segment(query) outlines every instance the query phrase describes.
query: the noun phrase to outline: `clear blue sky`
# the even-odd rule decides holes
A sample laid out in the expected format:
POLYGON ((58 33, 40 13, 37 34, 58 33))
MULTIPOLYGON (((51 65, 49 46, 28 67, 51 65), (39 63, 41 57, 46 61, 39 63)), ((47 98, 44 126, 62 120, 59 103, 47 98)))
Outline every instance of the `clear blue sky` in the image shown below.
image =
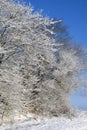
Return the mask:
POLYGON ((61 19, 61 18, 63 19, 63 23, 67 26, 68 26, 68 28, 70 35, 71 36, 75 39, 74 40, 82 44, 83 44, 83 46, 87 48, 87 0, 22 0, 26 2, 26 3, 30 3, 34 6, 35 10, 39 10, 41 9, 45 10, 42 12, 46 15, 47 15, 52 18, 57 17, 55 18, 61 19))

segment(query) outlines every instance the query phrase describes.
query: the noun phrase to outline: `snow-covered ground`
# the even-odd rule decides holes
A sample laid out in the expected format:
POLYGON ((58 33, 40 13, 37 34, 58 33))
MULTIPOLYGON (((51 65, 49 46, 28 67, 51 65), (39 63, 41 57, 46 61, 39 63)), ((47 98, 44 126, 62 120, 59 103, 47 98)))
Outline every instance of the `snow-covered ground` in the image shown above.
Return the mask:
POLYGON ((4 125, 0 126, 0 130, 87 130, 87 112, 83 112, 83 111, 79 113, 77 117, 74 117, 71 119, 68 118, 63 116, 59 117, 45 118, 40 117, 36 117, 36 118, 30 115, 29 114, 27 118, 23 118, 23 119, 16 122, 14 124, 6 125, 2 124, 4 125))
POLYGON ((76 117, 72 117, 71 119, 67 117, 63 116, 59 117, 45 118, 47 117, 35 117, 37 116, 30 114, 26 116, 28 117, 21 117, 21 119, 17 119, 16 117, 17 121, 15 123, 7 124, 8 125, 4 124, 1 127, 0 125, 0 130, 87 130, 87 95, 82 94, 81 96, 81 93, 77 92, 78 93, 73 93, 71 96, 71 105, 78 108, 81 111, 77 111, 77 113, 76 117))

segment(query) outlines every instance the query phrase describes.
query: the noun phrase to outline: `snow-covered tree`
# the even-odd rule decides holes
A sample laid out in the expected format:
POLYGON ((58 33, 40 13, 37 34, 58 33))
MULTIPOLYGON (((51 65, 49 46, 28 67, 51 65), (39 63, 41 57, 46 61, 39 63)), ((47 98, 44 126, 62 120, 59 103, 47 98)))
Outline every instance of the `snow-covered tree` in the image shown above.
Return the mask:
POLYGON ((56 21, 47 17, 43 17, 40 12, 33 12, 33 8, 31 6, 27 7, 23 5, 14 3, 7 0, 0 0, 0 117, 2 121, 7 120, 21 114, 25 115, 30 112, 43 115, 58 115, 61 113, 65 113, 70 111, 69 98, 70 92, 79 86, 78 77, 78 73, 84 68, 83 61, 77 48, 73 47, 69 45, 69 47, 65 46, 60 42, 56 40, 55 36, 55 32, 53 28, 56 22, 57 23, 61 21, 56 21), (56 51, 58 55, 55 55, 56 51))

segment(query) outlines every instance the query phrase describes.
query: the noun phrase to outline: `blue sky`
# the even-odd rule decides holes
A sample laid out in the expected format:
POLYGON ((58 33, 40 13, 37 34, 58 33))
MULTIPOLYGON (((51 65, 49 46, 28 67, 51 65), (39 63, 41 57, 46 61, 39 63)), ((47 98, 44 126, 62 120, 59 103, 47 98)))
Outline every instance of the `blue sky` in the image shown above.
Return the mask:
POLYGON ((71 38, 72 36, 73 38, 76 42, 82 44, 86 49, 87 47, 87 0, 21 0, 24 1, 27 3, 31 3, 34 7, 35 10, 38 10, 43 9, 43 13, 44 15, 48 15, 49 17, 53 18, 55 17, 59 19, 63 19, 63 24, 67 26, 68 26, 68 30, 70 34, 71 38))

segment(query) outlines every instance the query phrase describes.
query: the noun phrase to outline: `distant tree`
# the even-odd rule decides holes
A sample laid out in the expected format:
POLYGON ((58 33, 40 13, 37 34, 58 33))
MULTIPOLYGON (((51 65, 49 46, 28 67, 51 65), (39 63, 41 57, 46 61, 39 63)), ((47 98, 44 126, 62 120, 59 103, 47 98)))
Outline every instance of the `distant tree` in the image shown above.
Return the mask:
POLYGON ((38 12, 34 14, 31 6, 27 7, 23 5, 14 3, 7 0, 0 0, 0 117, 1 121, 8 121, 8 117, 11 121, 14 116, 22 114, 25 115, 30 112, 43 115, 58 115, 62 113, 66 113, 70 111, 69 97, 71 92, 75 89, 80 85, 78 78, 79 72, 85 69, 82 55, 81 50, 68 44, 69 45, 65 45, 68 38, 66 35, 66 31, 65 27, 62 27, 60 21, 58 21, 44 17, 38 12), (55 55, 56 51, 58 55, 55 55))

